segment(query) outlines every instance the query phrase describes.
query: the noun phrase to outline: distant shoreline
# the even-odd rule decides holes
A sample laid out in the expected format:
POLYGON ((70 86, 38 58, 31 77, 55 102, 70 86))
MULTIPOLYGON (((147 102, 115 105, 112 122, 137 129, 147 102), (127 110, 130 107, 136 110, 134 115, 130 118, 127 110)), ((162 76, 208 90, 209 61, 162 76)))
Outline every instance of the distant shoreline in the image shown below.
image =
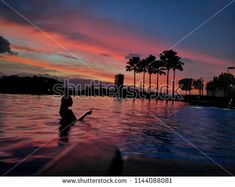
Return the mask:
MULTIPOLYGON (((185 102, 193 106, 199 106, 225 108, 235 109, 235 104, 233 103, 231 104, 233 105, 229 106, 229 102, 230 98, 217 97, 213 96, 208 96, 190 95, 183 95, 184 99, 181 100, 177 99, 166 99, 154 98, 150 99, 146 98, 142 98, 136 97, 137 98, 131 97, 117 97, 106 95, 83 95, 77 94, 73 95, 72 93, 72 96, 79 96, 83 97, 87 96, 88 97, 106 97, 124 99, 135 99, 154 100, 158 100, 172 102, 185 102)), ((53 93, 4 93, 0 92, 0 95, 23 95, 42 96, 60 96, 53 93)), ((233 98, 233 102, 235 100, 235 98, 233 98)))

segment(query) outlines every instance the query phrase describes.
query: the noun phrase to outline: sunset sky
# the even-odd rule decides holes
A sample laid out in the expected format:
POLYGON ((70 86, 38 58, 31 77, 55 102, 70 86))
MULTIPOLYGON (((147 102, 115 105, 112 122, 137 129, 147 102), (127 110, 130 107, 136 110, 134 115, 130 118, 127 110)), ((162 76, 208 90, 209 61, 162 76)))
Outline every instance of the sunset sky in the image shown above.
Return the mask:
MULTIPOLYGON (((42 1, 36 0, 28 1, 0 0, 0 35, 9 41, 12 49, 16 54, 0 54, 0 72, 4 74, 15 74, 19 73, 32 74, 46 74, 73 78, 96 79, 106 81, 113 81, 115 73, 125 73, 127 85, 132 82, 132 73, 125 72, 125 65, 128 58, 134 55, 138 55, 143 58, 150 54, 157 56, 164 50, 170 47, 180 40, 214 14, 228 4, 232 0, 209 0, 205 1, 181 0, 70 0, 63 1, 59 0, 42 1)), ((185 64, 183 72, 177 72, 177 79, 185 77, 200 78, 201 76, 206 80, 210 80, 213 76, 226 71, 227 66, 235 66, 235 2, 234 2, 172 49, 178 52, 185 64)), ((142 79, 139 74, 138 79, 142 79)))

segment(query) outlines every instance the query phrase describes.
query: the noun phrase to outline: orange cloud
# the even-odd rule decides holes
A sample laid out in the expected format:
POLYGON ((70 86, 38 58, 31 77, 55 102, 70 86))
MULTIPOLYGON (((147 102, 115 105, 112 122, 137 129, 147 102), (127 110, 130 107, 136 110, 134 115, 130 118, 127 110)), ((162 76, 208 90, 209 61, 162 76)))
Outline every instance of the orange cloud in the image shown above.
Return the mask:
POLYGON ((43 53, 52 53, 56 51, 67 51, 67 53, 71 52, 71 54, 77 52, 84 52, 98 55, 103 54, 108 54, 112 57, 117 60, 123 60, 123 56, 112 51, 108 49, 102 48, 101 46, 93 45, 83 42, 70 40, 59 34, 51 32, 47 32, 43 33, 35 29, 29 25, 29 26, 12 23, 10 23, 0 19, 0 25, 4 25, 4 28, 0 28, 1 33, 2 33, 8 37, 13 45, 14 48, 27 51, 28 52, 31 50, 36 51, 40 51, 43 53))
POLYGON ((3 55, 5 56, 0 56, 0 60, 2 60, 6 61, 10 63, 18 63, 43 68, 51 70, 55 70, 61 72, 68 73, 74 75, 78 74, 76 75, 87 77, 93 79, 103 80, 106 81, 113 82, 113 75, 111 74, 106 73, 97 71, 96 73, 94 70, 90 70, 86 68, 82 67, 77 67, 71 66, 59 65, 44 61, 40 60, 32 59, 14 55, 3 55))

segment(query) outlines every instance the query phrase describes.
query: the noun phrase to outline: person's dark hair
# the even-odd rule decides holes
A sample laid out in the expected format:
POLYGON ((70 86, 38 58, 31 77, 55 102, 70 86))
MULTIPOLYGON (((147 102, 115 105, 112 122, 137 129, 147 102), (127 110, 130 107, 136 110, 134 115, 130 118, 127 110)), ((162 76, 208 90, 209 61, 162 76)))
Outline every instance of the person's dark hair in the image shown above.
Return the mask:
POLYGON ((61 100, 61 106, 68 107, 72 106, 73 102, 72 97, 70 96, 65 97, 65 95, 61 100))
POLYGON ((70 96, 64 96, 61 100, 60 114, 61 116, 62 112, 72 106, 73 102, 72 97, 70 96))

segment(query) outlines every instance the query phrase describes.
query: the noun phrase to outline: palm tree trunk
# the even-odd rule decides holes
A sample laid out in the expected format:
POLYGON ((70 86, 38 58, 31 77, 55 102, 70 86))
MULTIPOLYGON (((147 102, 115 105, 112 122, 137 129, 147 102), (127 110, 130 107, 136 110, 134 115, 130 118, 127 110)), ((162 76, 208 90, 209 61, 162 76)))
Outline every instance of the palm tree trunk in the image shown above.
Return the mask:
POLYGON ((169 92, 169 69, 167 69, 167 96, 169 92))
POLYGON ((159 74, 157 72, 157 83, 156 88, 157 86, 157 92, 159 92, 159 74))
POLYGON ((134 69, 134 87, 136 87, 136 73, 134 69))
POLYGON ((175 70, 173 70, 173 76, 172 89, 172 96, 174 99, 174 92, 175 88, 174 90, 175 86, 175 70))
POLYGON ((149 73, 149 91, 151 91, 151 73, 149 73))
POLYGON ((145 88, 145 70, 143 73, 143 91, 145 88))

